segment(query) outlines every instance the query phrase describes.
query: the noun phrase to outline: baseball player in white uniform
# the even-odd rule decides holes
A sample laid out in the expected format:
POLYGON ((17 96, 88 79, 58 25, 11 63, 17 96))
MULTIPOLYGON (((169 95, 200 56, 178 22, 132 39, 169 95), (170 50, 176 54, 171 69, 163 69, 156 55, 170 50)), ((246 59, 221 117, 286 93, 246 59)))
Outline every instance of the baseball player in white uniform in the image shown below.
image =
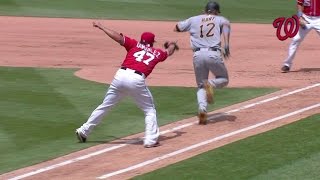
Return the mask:
POLYGON ((213 103, 214 88, 221 88, 226 86, 229 81, 228 72, 225 66, 222 55, 228 58, 230 54, 229 48, 230 28, 230 22, 224 17, 219 15, 220 11, 220 7, 218 3, 210 0, 205 7, 205 13, 200 15, 194 16, 182 21, 178 22, 175 28, 175 31, 180 32, 184 32, 188 31, 190 34, 190 39, 191 47, 194 51, 193 60, 193 64, 195 73, 196 81, 198 88, 197 95, 199 124, 205 125, 207 122, 207 107, 208 103, 213 103), (223 51, 221 48, 221 34, 224 38, 224 46, 223 51), (216 78, 208 80, 209 72, 213 73, 216 78))
POLYGON ((295 56, 297 50, 299 46, 305 37, 312 29, 316 30, 319 35, 320 35, 320 0, 297 0, 297 8, 298 12, 297 14, 299 18, 300 23, 300 27, 299 32, 294 36, 292 41, 289 47, 288 56, 285 60, 283 65, 281 69, 283 73, 289 72, 292 66, 292 63, 295 56))

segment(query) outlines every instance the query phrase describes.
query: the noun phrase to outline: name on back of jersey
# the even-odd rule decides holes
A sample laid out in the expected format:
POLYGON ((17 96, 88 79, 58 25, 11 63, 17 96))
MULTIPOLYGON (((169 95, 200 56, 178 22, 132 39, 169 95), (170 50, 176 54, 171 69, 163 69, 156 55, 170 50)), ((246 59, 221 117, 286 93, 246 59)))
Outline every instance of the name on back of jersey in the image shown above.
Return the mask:
POLYGON ((213 16, 209 17, 202 18, 202 22, 204 22, 213 21, 215 17, 213 16))
POLYGON ((152 48, 140 43, 137 43, 136 47, 144 50, 152 54, 158 58, 159 58, 159 57, 161 53, 158 51, 154 49, 152 49, 152 48))

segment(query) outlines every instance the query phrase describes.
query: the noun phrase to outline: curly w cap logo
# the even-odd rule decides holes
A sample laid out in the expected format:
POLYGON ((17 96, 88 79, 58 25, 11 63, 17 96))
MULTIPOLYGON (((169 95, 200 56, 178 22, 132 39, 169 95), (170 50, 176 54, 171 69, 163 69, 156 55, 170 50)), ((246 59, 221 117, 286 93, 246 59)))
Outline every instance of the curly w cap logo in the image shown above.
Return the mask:
POLYGON ((300 25, 299 24, 299 19, 297 15, 294 15, 290 18, 280 17, 274 20, 273 23, 273 27, 276 28, 277 28, 276 35, 279 40, 282 41, 286 40, 288 38, 292 38, 298 33, 300 25), (283 34, 285 35, 282 35, 283 34))

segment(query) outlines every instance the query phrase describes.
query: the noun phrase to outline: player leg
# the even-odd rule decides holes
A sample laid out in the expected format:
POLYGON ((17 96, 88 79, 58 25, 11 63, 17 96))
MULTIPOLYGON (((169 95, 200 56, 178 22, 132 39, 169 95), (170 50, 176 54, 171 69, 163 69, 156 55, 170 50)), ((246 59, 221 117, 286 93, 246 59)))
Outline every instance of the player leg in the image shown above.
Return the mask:
POLYGON ((208 58, 206 59, 207 67, 208 65, 210 72, 216 77, 207 81, 214 87, 212 88, 222 88, 226 86, 229 82, 228 72, 226 67, 221 56, 221 52, 219 51, 208 51, 208 58))
POLYGON ((84 123, 81 127, 76 130, 78 137, 81 142, 85 142, 86 139, 90 133, 91 133, 95 126, 96 126, 100 123, 102 119, 108 112, 108 111, 120 101, 124 95, 120 90, 122 82, 121 77, 118 76, 120 75, 116 75, 114 80, 112 82, 106 93, 105 97, 103 101, 91 114, 86 123, 84 123), (83 139, 80 138, 82 137, 83 139))
POLYGON ((315 20, 314 24, 314 28, 317 32, 319 36, 320 34, 320 18, 319 18, 315 20))
POLYGON ((198 88, 197 92, 198 110, 199 124, 203 124, 203 125, 207 123, 207 107, 208 103, 207 99, 207 95, 204 84, 204 81, 208 80, 209 70, 205 63, 204 59, 202 58, 205 58, 203 54, 204 52, 197 51, 199 52, 195 52, 193 58, 193 63, 196 81, 198 88))
POLYGON ((297 34, 293 37, 292 41, 289 46, 288 55, 288 56, 285 60, 281 69, 283 73, 284 72, 289 72, 292 65, 293 60, 296 54, 296 52, 301 43, 305 37, 310 31, 312 28, 312 27, 309 23, 308 25, 307 23, 306 28, 300 28, 297 34))
POLYGON ((146 148, 153 147, 157 146, 159 143, 158 144, 158 139, 160 134, 158 125, 157 120, 156 111, 153 99, 153 97, 150 91, 147 87, 145 83, 145 81, 142 77, 139 79, 137 78, 134 84, 131 85, 132 89, 130 89, 129 93, 133 98, 138 107, 144 112, 145 116, 145 130, 144 145, 146 148))
POLYGON ((219 51, 208 51, 207 54, 206 62, 207 66, 212 74, 214 75, 214 78, 213 79, 209 79, 206 83, 206 87, 207 97, 212 99, 211 100, 213 103, 214 101, 214 90, 217 88, 221 88, 227 85, 229 81, 228 74, 227 70, 224 64, 223 60, 221 56, 221 52, 219 51))

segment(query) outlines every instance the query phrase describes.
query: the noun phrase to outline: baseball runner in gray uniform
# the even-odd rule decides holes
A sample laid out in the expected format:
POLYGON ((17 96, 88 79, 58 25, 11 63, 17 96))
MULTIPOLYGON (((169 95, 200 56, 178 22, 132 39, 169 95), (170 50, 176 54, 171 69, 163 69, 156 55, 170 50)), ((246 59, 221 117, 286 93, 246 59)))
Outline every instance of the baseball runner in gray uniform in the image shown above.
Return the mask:
POLYGON ((205 125, 207 122, 207 105, 213 103, 214 88, 221 88, 226 86, 229 83, 228 72, 223 61, 223 57, 228 58, 230 54, 229 46, 230 32, 230 22, 224 17, 219 15, 220 11, 220 7, 218 3, 210 0, 205 7, 205 13, 200 15, 194 16, 182 21, 178 22, 175 28, 176 32, 190 32, 190 39, 191 47, 194 51, 193 58, 193 64, 195 73, 196 81, 198 87, 197 98, 199 108, 198 110, 199 124, 205 125), (221 48, 221 35, 223 35, 224 41, 224 49, 221 48), (209 71, 216 77, 208 80, 209 71))

